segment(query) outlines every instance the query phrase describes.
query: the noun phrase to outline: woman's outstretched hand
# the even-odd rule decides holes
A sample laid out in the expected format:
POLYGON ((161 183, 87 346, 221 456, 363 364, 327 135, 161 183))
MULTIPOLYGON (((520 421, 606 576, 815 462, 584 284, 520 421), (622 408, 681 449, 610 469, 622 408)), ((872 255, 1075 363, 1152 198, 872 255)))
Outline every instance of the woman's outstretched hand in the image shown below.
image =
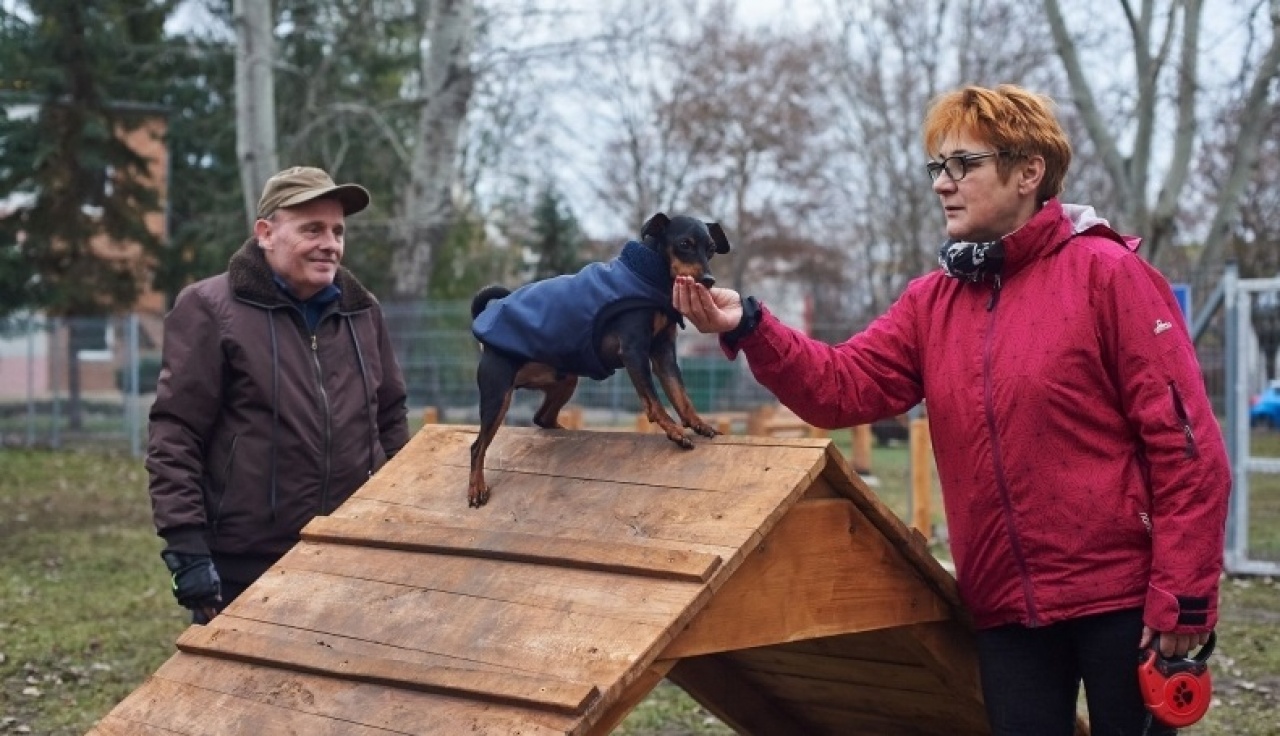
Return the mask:
POLYGON ((738 292, 723 288, 707 288, 687 276, 678 276, 675 281, 672 298, 674 307, 702 333, 721 333, 734 329, 739 323, 742 317, 742 300, 738 292))

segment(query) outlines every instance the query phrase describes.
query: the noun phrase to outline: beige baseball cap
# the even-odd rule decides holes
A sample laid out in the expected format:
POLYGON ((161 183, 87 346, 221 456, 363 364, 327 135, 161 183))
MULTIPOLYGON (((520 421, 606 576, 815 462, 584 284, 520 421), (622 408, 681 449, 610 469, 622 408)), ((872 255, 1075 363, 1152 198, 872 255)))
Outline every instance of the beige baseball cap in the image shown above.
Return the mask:
POLYGON ((278 209, 294 206, 325 197, 336 199, 342 204, 344 215, 352 215, 365 209, 370 204, 370 196, 367 190, 360 186, 352 183, 337 185, 325 171, 317 167, 296 166, 281 171, 270 178, 264 187, 258 206, 258 218, 265 218, 278 209))

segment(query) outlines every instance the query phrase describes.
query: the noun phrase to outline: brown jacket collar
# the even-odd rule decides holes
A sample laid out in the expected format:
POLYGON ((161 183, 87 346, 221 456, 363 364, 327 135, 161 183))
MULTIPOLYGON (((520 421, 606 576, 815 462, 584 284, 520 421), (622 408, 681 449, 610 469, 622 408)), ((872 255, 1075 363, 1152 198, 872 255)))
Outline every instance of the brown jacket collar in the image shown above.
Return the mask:
MULTIPOLYGON (((250 237, 232 256, 229 262, 228 273, 233 293, 237 298, 270 307, 289 305, 288 300, 276 285, 272 271, 255 239, 250 237)), ((347 268, 340 266, 334 284, 342 291, 338 303, 338 311, 346 313, 370 309, 376 302, 376 298, 356 278, 347 268)))

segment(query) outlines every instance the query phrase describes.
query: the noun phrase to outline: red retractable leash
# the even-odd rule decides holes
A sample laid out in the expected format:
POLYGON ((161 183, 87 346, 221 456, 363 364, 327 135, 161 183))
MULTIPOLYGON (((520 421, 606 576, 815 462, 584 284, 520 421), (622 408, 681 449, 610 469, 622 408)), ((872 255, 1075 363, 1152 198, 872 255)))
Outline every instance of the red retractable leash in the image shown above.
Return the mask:
POLYGON ((1207 660, 1214 650, 1216 635, 1210 631, 1209 638, 1194 657, 1166 658, 1158 652, 1158 637, 1154 638, 1150 645, 1140 656, 1138 671, 1139 684, 1147 709, 1156 720, 1168 727, 1183 728, 1200 720, 1208 710, 1211 700, 1211 678, 1207 660))

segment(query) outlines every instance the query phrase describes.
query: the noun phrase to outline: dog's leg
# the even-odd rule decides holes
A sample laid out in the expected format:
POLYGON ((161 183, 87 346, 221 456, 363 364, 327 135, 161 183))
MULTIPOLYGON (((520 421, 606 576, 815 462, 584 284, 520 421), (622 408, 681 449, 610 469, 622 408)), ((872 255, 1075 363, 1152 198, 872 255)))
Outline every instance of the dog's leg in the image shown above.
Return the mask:
POLYGON ((543 401, 533 418, 533 422, 540 427, 550 429, 563 429, 558 420, 558 413, 569 401, 576 389, 579 376, 568 374, 543 389, 544 395, 543 401))
POLYGON ((647 344, 629 344, 624 341, 621 351, 621 358, 640 399, 642 407, 649 421, 659 426, 669 439, 685 449, 693 449, 693 443, 669 415, 658 397, 651 370, 647 344))
POLYGON ((471 447, 471 459, 468 492, 468 507, 480 508, 489 500, 490 490, 484 479, 484 465, 485 455, 509 408, 515 384, 518 367, 507 358, 490 350, 484 350, 477 371, 477 380, 480 396, 480 431, 471 447))
POLYGON ((674 324, 656 334, 650 352, 654 371, 657 375, 665 393, 684 425, 700 435, 707 437, 715 437, 719 432, 700 417, 688 395, 676 357, 674 324))

